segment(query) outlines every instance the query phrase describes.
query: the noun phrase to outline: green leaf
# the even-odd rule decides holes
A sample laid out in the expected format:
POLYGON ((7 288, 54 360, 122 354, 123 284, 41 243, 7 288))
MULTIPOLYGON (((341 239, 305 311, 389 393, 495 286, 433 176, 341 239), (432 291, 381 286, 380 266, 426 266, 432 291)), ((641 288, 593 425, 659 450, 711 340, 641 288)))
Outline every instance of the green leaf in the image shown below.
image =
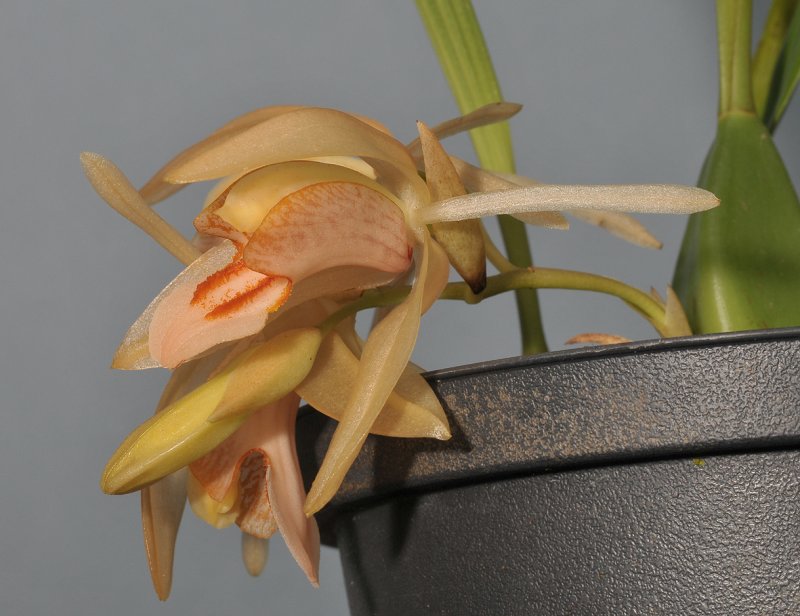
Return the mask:
POLYGON ((773 0, 751 68, 752 74, 753 96, 757 112, 761 118, 765 119, 764 113, 772 83, 776 65, 782 50, 790 22, 798 4, 798 0, 773 0))
MULTIPOLYGON (((433 0, 417 0, 417 6, 462 115, 486 104, 503 100, 491 59, 471 2, 467 0, 456 0, 445 2, 433 0)), ((514 173, 514 159, 509 126, 506 121, 489 126, 469 131, 481 166, 489 170, 514 173)))
POLYGON ((789 27, 781 53, 776 64, 769 95, 764 112, 765 123, 773 133, 779 123, 791 99, 800 78, 800 11, 795 11, 789 27))
MULTIPOLYGON (((464 114, 486 104, 503 100, 491 59, 471 2, 467 0, 416 0, 416 4, 460 110, 464 114)), ((510 131, 507 121, 469 131, 481 166, 494 171, 513 173, 515 168, 510 131)), ((524 354, 532 354, 547 350, 540 318, 537 293, 533 290, 516 291, 524 354)), ((507 216, 499 216, 500 226, 510 261, 518 267, 530 267, 532 263, 525 224, 507 216)))
POLYGON ((783 327, 800 325, 800 202, 781 158, 768 131, 754 114, 729 114, 720 119, 716 139, 705 162, 699 182, 700 186, 715 193, 722 200, 719 208, 690 216, 675 275, 674 286, 685 307, 694 333, 705 333, 783 327))

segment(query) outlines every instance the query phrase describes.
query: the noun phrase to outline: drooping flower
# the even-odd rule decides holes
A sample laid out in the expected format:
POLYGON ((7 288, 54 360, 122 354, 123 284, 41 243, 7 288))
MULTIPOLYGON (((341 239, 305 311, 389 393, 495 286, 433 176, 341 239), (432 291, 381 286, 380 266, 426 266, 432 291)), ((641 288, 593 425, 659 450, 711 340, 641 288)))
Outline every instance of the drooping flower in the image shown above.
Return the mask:
MULTIPOLYGON (((126 439, 107 465, 102 484, 112 494, 144 489, 143 511, 153 519, 153 499, 166 504, 160 518, 168 529, 176 529, 187 483, 193 510, 214 525, 239 524, 247 536, 243 544, 248 569, 258 570, 265 538, 280 529, 298 563, 315 584, 319 542, 312 516, 334 495, 369 431, 396 436, 449 437, 446 417, 437 399, 409 361, 423 314, 446 286, 451 262, 477 293, 486 279, 479 218, 505 212, 535 224, 564 226, 559 210, 692 212, 716 205, 714 196, 694 188, 670 186, 519 186, 522 180, 489 175, 448 156, 436 136, 507 117, 508 113, 476 114, 431 130, 420 123, 420 139, 405 147, 375 121, 328 109, 274 106, 241 116, 174 158, 137 192, 108 160, 90 153, 83 156, 85 171, 100 194, 188 265, 155 299, 128 331, 114 359, 114 368, 135 369, 162 366, 175 370, 171 392, 160 411, 126 439), (293 446, 295 414, 301 396, 340 422, 324 461, 306 499, 293 446), (195 222, 198 240, 191 245, 159 218, 151 206, 190 182, 220 179, 195 222), (386 311, 363 343, 356 337, 350 321, 336 316, 364 290, 410 279, 414 279, 406 298, 386 311), (174 474, 189 466, 188 480, 174 474), (490 190, 466 193, 477 184, 490 190)), ((174 532, 149 532, 148 554, 159 596, 167 595, 174 532)))

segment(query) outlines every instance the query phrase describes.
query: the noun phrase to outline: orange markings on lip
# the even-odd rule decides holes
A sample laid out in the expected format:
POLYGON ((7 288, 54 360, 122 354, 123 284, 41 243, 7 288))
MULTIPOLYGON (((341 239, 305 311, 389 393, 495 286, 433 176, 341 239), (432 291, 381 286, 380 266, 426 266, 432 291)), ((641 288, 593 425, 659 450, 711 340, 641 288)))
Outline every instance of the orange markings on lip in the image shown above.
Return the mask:
POLYGON ((224 268, 212 274, 201 282, 197 284, 191 301, 191 305, 197 305, 202 303, 207 300, 212 293, 229 283, 237 274, 241 273, 245 266, 241 259, 237 259, 224 268))
POLYGON ((290 279, 280 276, 270 276, 256 273, 245 266, 241 258, 238 258, 224 268, 212 274, 196 286, 191 302, 193 306, 203 305, 206 309, 205 319, 212 320, 226 317, 240 310, 245 306, 256 301, 268 291, 274 291, 277 287, 284 286, 278 298, 265 306, 265 310, 273 312, 283 305, 291 293, 292 284, 290 279), (231 284, 234 279, 247 273, 258 277, 256 281, 251 281, 239 290, 230 289, 226 291, 225 287, 231 284))
POLYGON ((255 301, 266 291, 271 290, 274 285, 286 284, 278 300, 266 306, 267 312, 275 312, 288 298, 291 291, 291 282, 288 278, 268 276, 251 288, 237 295, 229 300, 224 301, 215 307, 205 315, 206 319, 211 320, 224 317, 239 310, 246 305, 255 301))

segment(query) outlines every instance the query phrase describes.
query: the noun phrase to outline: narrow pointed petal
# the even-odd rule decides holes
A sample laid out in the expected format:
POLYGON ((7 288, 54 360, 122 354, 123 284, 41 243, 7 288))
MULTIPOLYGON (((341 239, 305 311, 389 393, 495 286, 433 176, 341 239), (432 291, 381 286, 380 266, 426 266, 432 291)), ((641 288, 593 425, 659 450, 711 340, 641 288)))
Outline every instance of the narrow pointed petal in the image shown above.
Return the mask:
POLYGON ((85 152, 80 155, 85 174, 99 195, 116 211, 140 228, 180 261, 188 265, 200 255, 199 251, 173 227, 152 210, 121 171, 109 160, 95 153, 85 152))
POLYGON ((668 285, 666 293, 667 298, 665 305, 665 328, 669 335, 674 337, 683 336, 689 336, 693 333, 686 314, 680 300, 672 287, 668 285))
POLYGON ((149 568, 154 588, 159 599, 164 602, 169 596, 171 589, 175 544, 186 501, 186 470, 182 469, 141 490, 141 509, 143 533, 149 568))
MULTIPOLYGON (((187 491, 187 472, 182 469, 141 490, 141 512, 144 543, 153 586, 159 599, 164 601, 168 598, 171 589, 175 544, 186 501, 187 491)), ((157 413, 203 381, 219 358, 211 357, 184 366, 173 373, 164 390, 157 407, 157 413)))
POLYGON ((410 267, 411 253, 403 212, 382 193, 362 185, 346 182, 328 182, 309 186, 287 196, 270 210, 244 250, 244 260, 248 267, 265 274, 276 273, 297 281, 329 268, 343 266, 361 266, 386 272, 401 273, 410 267))
MULTIPOLYGON (((437 223, 431 225, 431 233, 438 244, 444 249, 450 262, 462 278, 467 282, 474 293, 480 293, 486 286, 486 260, 482 229, 479 219, 437 223)), ((466 191, 452 162, 434 134, 423 122, 417 123, 424 160, 426 179, 432 200, 439 201, 466 194, 466 191)))
POLYGON ((676 185, 542 185, 530 187, 524 187, 492 193, 475 193, 432 204, 418 211, 418 221, 427 224, 435 222, 473 218, 499 214, 517 214, 535 211, 560 211, 578 209, 618 211, 636 211, 648 213, 668 213, 685 214, 709 209, 717 206, 720 202, 713 194, 699 188, 676 185))
MULTIPOLYGON (((446 417, 440 403, 427 384, 412 366, 405 369, 396 386, 369 430, 370 433, 395 437, 414 438, 429 437, 446 440, 450 435, 446 417)), ((329 333, 323 342, 313 369, 295 391, 315 409, 340 422, 346 410, 347 398, 342 393, 353 391, 358 380, 359 368, 359 357, 338 332, 329 333)))
POLYGON ((258 577, 263 571, 268 561, 269 545, 269 540, 253 536, 245 532, 242 532, 241 541, 241 547, 243 562, 246 569, 249 574, 254 577, 258 577))
POLYGON ((634 218, 621 212, 614 212, 590 210, 570 210, 569 214, 582 221, 603 228, 612 234, 633 244, 652 249, 661 249, 663 244, 649 232, 643 224, 634 218))
MULTIPOLYGON (((467 190, 471 192, 492 192, 517 188, 521 185, 508 179, 504 175, 483 170, 456 157, 450 156, 451 160, 467 190)), ((569 228, 569 222, 558 212, 532 212, 515 216, 526 223, 547 228, 565 230, 569 228)))
POLYGON ((279 431, 268 447, 271 463, 268 485, 269 497, 278 526, 289 550, 314 587, 319 585, 318 575, 320 551, 320 541, 318 528, 315 519, 306 517, 304 510, 306 494, 296 452, 295 432, 297 405, 294 412, 285 416, 284 430, 279 431))
POLYGON ((361 447, 369 431, 399 379, 411 355, 419 329, 424 288, 427 275, 431 239, 426 233, 416 279, 409 296, 382 320, 371 333, 364 347, 357 380, 340 423, 335 432, 318 474, 314 481, 306 503, 306 514, 311 515, 323 507, 334 495, 361 447))
MULTIPOLYGON (((590 210, 568 210, 569 214, 582 221, 605 229, 614 235, 632 243, 647 248, 658 249, 662 248, 662 243, 658 240, 636 219, 626 214, 619 212, 598 211, 590 210)), ((519 186, 541 186, 540 182, 522 176, 505 174, 501 174, 503 178, 519 186)), ((536 214, 522 214, 517 216, 521 220, 528 222, 527 218, 536 214)))
MULTIPOLYGON (((450 119, 434 126, 430 131, 440 140, 474 129, 509 119, 521 111, 522 105, 510 102, 493 102, 478 108, 467 114, 450 119)), ((413 158, 418 159, 422 156, 423 147, 418 137, 406 146, 413 158)))
POLYGON ((101 488, 108 493, 125 493, 140 488, 173 472, 207 453, 231 435, 255 410, 286 396, 309 372, 321 340, 319 329, 308 328, 285 332, 245 352, 224 370, 144 423, 126 438, 108 462, 101 481, 101 488))
POLYGON ((149 342, 149 332, 154 313, 163 300, 179 287, 186 286, 195 286, 230 263, 235 257, 237 253, 236 247, 230 242, 226 241, 203 254, 163 289, 128 330, 119 347, 112 362, 112 368, 132 370, 142 369, 160 366, 159 362, 150 355, 149 342))
POLYGON ((155 173, 142 187, 140 192, 145 201, 151 205, 163 200, 185 187, 180 184, 171 183, 166 179, 174 169, 179 168, 185 161, 190 160, 222 144, 255 125, 288 112, 301 108, 297 106, 273 106, 256 110, 238 117, 227 123, 199 142, 182 151, 155 173))

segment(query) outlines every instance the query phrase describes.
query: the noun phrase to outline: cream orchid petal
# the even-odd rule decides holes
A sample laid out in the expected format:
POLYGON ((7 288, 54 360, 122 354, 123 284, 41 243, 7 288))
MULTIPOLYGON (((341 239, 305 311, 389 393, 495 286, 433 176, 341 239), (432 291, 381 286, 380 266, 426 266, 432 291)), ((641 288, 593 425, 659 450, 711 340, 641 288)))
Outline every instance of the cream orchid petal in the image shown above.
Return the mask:
POLYGON ((163 175, 167 182, 187 183, 217 178, 280 162, 324 156, 356 156, 364 158, 369 163, 374 159, 387 163, 404 175, 406 183, 414 184, 419 182, 415 165, 402 144, 383 132, 348 114, 330 109, 304 108, 279 115, 251 127, 237 134, 217 141, 202 150, 185 157, 163 175))
POLYGON ((129 329, 119 347, 112 362, 112 368, 134 370, 161 366, 159 362, 151 356, 148 342, 150 328, 154 313, 164 299, 181 287, 194 287, 232 262, 238 251, 230 241, 226 241, 207 251, 191 264, 161 291, 129 329))
MULTIPOLYGON (((409 365, 403 372, 396 386, 369 430, 370 433, 394 437, 413 438, 431 437, 444 440, 450 436, 447 420, 441 405, 435 395, 413 366, 409 365)), ((320 348, 314 367, 307 377, 296 389, 297 393, 314 408, 340 422, 346 410, 347 400, 341 393, 354 390, 358 379, 360 350, 356 351, 337 330, 328 334, 320 348)))
POLYGON ((174 228, 149 207, 124 174, 109 160, 96 153, 84 152, 80 158, 86 176, 98 194, 116 211, 140 228, 180 261, 186 265, 195 260, 200 254, 195 247, 174 228))
POLYGON ((273 106, 255 110, 238 117, 222 126, 207 137, 187 148, 174 157, 160 169, 144 184, 140 190, 141 195, 148 204, 152 205, 165 199, 182 189, 184 185, 170 182, 166 179, 175 168, 179 168, 186 161, 201 155, 205 152, 217 147, 252 127, 280 115, 303 108, 298 106, 273 106))
MULTIPOLYGON (((567 213, 584 222, 603 228, 613 235, 632 243, 647 248, 658 249, 662 248, 662 243, 653 236, 639 221, 625 213, 593 210, 568 210, 567 213)), ((498 176, 518 186, 533 186, 542 185, 538 181, 518 175, 498 173, 498 176)), ((533 222, 527 218, 538 214, 522 214, 515 216, 526 222, 533 222)))
POLYGON ((408 269, 412 257, 403 212, 382 193, 361 184, 346 182, 327 182, 308 186, 287 196, 271 209, 244 249, 244 261, 249 268, 266 274, 275 273, 297 281, 329 268, 343 266, 360 266, 398 274, 408 269))
POLYGON ((416 279, 407 298, 374 327, 364 347, 357 380, 340 423, 335 432, 320 469, 309 493, 306 504, 306 514, 311 515, 323 507, 334 495, 361 447, 369 431, 402 374, 413 350, 420 324, 423 295, 428 269, 431 238, 425 233, 416 279))
MULTIPOLYGON (((445 121, 434 126, 430 131, 440 140, 477 128, 489 125, 509 119, 521 111, 522 105, 517 103, 507 102, 493 102, 478 108, 469 113, 445 121)), ((410 142, 406 147, 413 158, 420 160, 422 153, 422 147, 419 137, 410 142)))
POLYGON ((568 210, 569 214, 582 221, 604 229, 610 233, 633 244, 652 249, 660 249, 664 244, 651 234, 643 224, 631 216, 620 212, 615 212, 592 210, 568 210))
POLYGON ((685 214, 709 209, 718 206, 719 200, 711 193, 699 188, 676 185, 539 185, 489 193, 475 193, 431 204, 418 212, 418 221, 427 224, 435 222, 473 218, 499 214, 518 214, 533 211, 558 211, 578 209, 618 211, 636 211, 648 213, 668 213, 685 214))
MULTIPOLYGON (((452 155, 451 160, 467 190, 472 193, 501 191, 520 187, 520 184, 510 180, 504 175, 484 170, 452 155)), ((532 212, 515 216, 526 223, 547 228, 565 230, 569 228, 569 222, 558 212, 532 212)))
MULTIPOLYGON (((450 262, 461 277, 467 282, 474 293, 479 293, 486 287, 486 259, 482 228, 479 220, 465 220, 459 221, 434 223, 429 227, 434 239, 444 250, 450 262)), ((433 132, 423 122, 417 122, 424 162, 426 178, 432 200, 439 201, 467 193, 451 160, 433 132)))
POLYGON ((239 237, 247 238, 256 231, 269 211, 285 197, 311 185, 326 182, 349 182, 364 185, 381 193, 398 206, 402 205, 390 192, 368 176, 347 167, 315 161, 292 161, 262 167, 249 172, 234 181, 209 204, 195 221, 195 226, 199 232, 227 237, 233 232, 239 237))

